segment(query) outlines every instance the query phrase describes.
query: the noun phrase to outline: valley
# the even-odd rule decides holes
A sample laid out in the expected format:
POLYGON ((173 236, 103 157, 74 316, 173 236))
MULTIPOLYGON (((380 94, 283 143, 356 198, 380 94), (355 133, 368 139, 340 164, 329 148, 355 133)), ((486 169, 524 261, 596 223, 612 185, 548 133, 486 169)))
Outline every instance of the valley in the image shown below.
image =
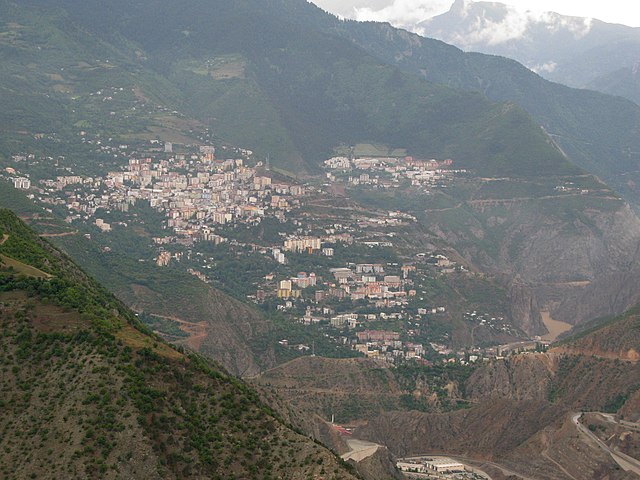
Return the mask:
POLYGON ((640 110, 629 101, 548 83, 513 61, 473 54, 384 25, 339 20, 302 0, 140 2, 79 0, 0 0, 0 260, 0 471, 8 478, 115 478, 398 479, 400 462, 422 478, 446 464, 469 469, 443 478, 629 480, 635 477, 640 396, 640 222, 634 177, 640 110))
MULTIPOLYGON (((278 330, 272 331, 267 351, 276 351, 276 362, 315 351, 316 341, 320 352, 347 355, 377 356, 390 363, 415 359, 473 362, 498 356, 501 344, 538 340, 541 348, 571 327, 568 323, 553 323, 543 310, 516 311, 500 262, 514 263, 523 247, 519 244, 496 248, 486 237, 498 226, 503 232, 513 210, 527 210, 530 204, 572 204, 575 198, 602 211, 619 209, 624 204, 594 177, 477 177, 473 171, 455 168, 455 160, 421 160, 410 157, 367 156, 333 157, 325 162, 326 180, 300 182, 273 171, 246 149, 209 145, 186 145, 155 141, 123 144, 116 139, 99 143, 99 148, 121 158, 120 167, 102 175, 76 175, 72 167, 57 167, 61 175, 37 179, 45 159, 26 152, 15 154, 5 173, 19 190, 35 193, 34 198, 52 212, 60 212, 72 232, 44 234, 64 245, 68 234, 82 230, 86 238, 98 244, 106 263, 130 244, 129 256, 140 264, 153 263, 159 273, 166 268, 194 276, 194 281, 214 285, 242 302, 253 303, 266 316, 279 316, 287 335, 276 339, 278 330), (307 341, 298 342, 290 327, 297 323, 307 341), (464 251, 471 237, 475 238, 481 250, 464 251), (540 338, 547 324, 555 331, 546 339, 540 338), (455 228, 455 239, 449 240, 446 228, 455 228), (493 225, 482 225, 481 215, 492 219, 493 225), (459 213, 438 207, 454 204, 459 213)), ((592 286, 592 281, 569 281, 565 265, 554 261, 554 269, 543 273, 550 283, 536 285, 538 292, 551 288, 580 295, 592 286)), ((173 329, 166 321, 180 316, 141 299, 152 294, 143 284, 131 284, 131 292, 138 299, 131 304, 144 318, 164 319, 158 331, 173 329)), ((188 337, 187 344, 202 350, 207 342, 207 323, 183 314, 175 327, 188 337)), ((521 285, 519 295, 536 295, 533 287, 521 285)), ((549 306, 553 300, 540 296, 532 301, 549 306)), ((576 205, 570 215, 583 215, 576 205)), ((96 143, 84 134, 81 142, 96 143)), ((207 132, 193 132, 204 140, 207 132)), ((523 242, 522 232, 514 240, 523 242)))

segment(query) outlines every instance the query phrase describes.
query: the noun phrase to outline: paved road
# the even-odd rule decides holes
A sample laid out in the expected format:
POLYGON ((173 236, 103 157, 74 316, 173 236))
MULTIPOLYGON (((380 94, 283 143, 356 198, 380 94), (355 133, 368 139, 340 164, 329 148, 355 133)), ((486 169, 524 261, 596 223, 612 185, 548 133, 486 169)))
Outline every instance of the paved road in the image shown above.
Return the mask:
MULTIPOLYGON (((601 440, 592 432, 580 422, 581 415, 583 414, 579 413, 573 415, 572 419, 578 430, 596 443, 601 448, 610 455, 616 463, 627 472, 632 472, 640 477, 640 461, 616 450, 613 450, 601 440)), ((607 418, 611 419, 614 417, 603 415, 607 418)))

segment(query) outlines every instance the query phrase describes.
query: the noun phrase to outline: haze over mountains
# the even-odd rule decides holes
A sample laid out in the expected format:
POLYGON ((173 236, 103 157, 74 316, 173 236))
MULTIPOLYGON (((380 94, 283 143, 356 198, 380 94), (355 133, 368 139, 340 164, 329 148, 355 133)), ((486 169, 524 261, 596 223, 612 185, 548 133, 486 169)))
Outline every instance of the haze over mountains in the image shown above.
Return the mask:
MULTIPOLYGON (((640 272, 640 107, 630 100, 549 82, 514 60, 471 52, 382 24, 343 21, 302 0, 186 0, 182 1, 0 0, 0 203, 15 210, 118 297, 118 302, 8 212, 0 211, 0 242, 3 307, 2 368, 11 373, 2 388, 12 393, 11 412, 43 435, 39 447, 10 436, 2 469, 19 460, 21 474, 41 473, 46 467, 29 463, 29 448, 50 456, 47 443, 56 435, 78 450, 71 474, 124 472, 148 467, 149 477, 196 478, 203 475, 298 478, 353 475, 325 450, 291 431, 282 418, 342 453, 347 447, 329 418, 357 423, 357 434, 384 445, 395 455, 441 452, 482 459, 500 480, 514 472, 528 478, 632 479, 582 433, 572 416, 583 409, 607 412, 636 423, 639 390, 637 318, 640 272), (57 422, 50 437, 43 429, 51 420, 34 415, 41 398, 60 394, 64 378, 78 383, 49 416, 73 415, 77 405, 97 427, 57 422), (246 384, 148 334, 139 321, 174 343, 214 359, 233 375, 250 378, 275 411, 269 410, 246 384), (119 441, 121 425, 139 435, 148 463, 132 462, 127 443, 119 441), (135 421, 117 420, 114 432, 96 419, 118 399, 135 421), (553 319, 582 334, 548 350, 542 336, 556 340, 553 319), (53 362, 57 368, 30 393, 24 386, 53 362), (217 426, 228 432, 233 451, 223 449, 217 426), (68 290, 51 294, 60 276, 68 290), (72 333, 50 319, 69 319, 72 333), (77 299, 85 292, 93 302, 88 307, 77 299), (538 349, 536 354, 517 354, 520 348, 538 349), (111 373, 116 384, 101 385, 111 373), (100 397, 88 395, 98 384, 100 397)), ((594 427, 631 456, 634 432, 621 439, 623 424, 594 427)), ((394 478, 385 452, 370 462, 368 478, 394 478)), ((498 6, 477 4, 485 16, 499 21, 509 14, 498 6)), ((12 429, 15 419, 0 415, 4 431, 12 429)), ((458 1, 441 26, 467 5, 458 1)))
POLYGON ((636 103, 640 103, 640 89, 638 77, 640 29, 618 24, 608 23, 596 18, 587 18, 563 15, 551 11, 542 13, 538 9, 534 12, 496 2, 457 0, 446 13, 434 15, 428 5, 414 5, 415 12, 411 12, 412 5, 389 6, 389 2, 383 2, 379 5, 355 5, 342 9, 329 3, 320 3, 323 7, 347 17, 384 19, 384 8, 389 10, 387 14, 397 16, 389 19, 393 23, 424 37, 438 39, 470 52, 478 52, 512 58, 549 80, 578 88, 585 88, 628 98, 636 103), (400 16, 400 10, 405 10, 405 16, 400 16))
POLYGON ((415 31, 425 36, 439 39, 468 51, 474 51, 513 58, 548 79, 573 87, 586 88, 624 97, 640 104, 640 82, 638 78, 638 67, 640 63, 640 29, 619 25, 609 24, 596 19, 563 16, 552 12, 542 15, 522 12, 499 3, 457 0, 448 12, 417 24, 415 31))

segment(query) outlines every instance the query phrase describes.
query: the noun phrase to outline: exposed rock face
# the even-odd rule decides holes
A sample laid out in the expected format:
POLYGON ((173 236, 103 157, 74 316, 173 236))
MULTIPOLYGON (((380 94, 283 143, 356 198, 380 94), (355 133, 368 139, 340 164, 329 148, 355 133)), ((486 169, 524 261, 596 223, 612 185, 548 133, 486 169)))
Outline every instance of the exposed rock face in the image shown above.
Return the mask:
POLYGON ((602 358, 637 363, 640 359, 640 320, 639 307, 631 310, 621 319, 604 326, 595 332, 581 337, 569 343, 563 344, 553 349, 553 352, 566 354, 596 356, 602 358))
POLYGON ((569 478, 592 479, 632 479, 597 447, 581 440, 572 421, 572 412, 587 411, 617 411, 630 421, 636 421, 640 382, 640 367, 637 363, 593 357, 578 353, 574 345, 575 353, 523 355, 485 365, 474 372, 465 384, 466 398, 475 405, 472 409, 447 413, 391 412, 370 419, 367 424, 356 430, 355 435, 387 446, 398 456, 442 453, 492 461, 535 479, 558 480, 569 478))
MULTIPOLYGON (((465 223, 463 229, 457 223, 455 229, 447 227, 446 216, 432 220, 433 232, 448 242, 467 260, 482 271, 499 278, 508 289, 511 301, 511 314, 514 324, 530 334, 542 334, 546 332, 539 311, 549 311, 552 318, 574 325, 587 320, 608 315, 619 314, 640 300, 640 289, 635 288, 640 277, 640 220, 628 205, 619 200, 610 192, 604 190, 594 197, 577 195, 573 198, 552 195, 517 199, 485 199, 468 201, 464 207, 465 223)), ((499 192, 508 188, 504 185, 499 192)))
POLYGON ((516 356, 504 361, 493 362, 474 372, 465 384, 465 389, 468 396, 475 401, 481 401, 493 398, 507 398, 519 401, 532 400, 544 402, 547 398, 547 393, 557 367, 557 359, 546 355, 529 355, 525 356, 516 356))
POLYGON ((509 295, 511 307, 511 318, 515 320, 517 325, 525 332, 541 332, 545 329, 540 312, 541 310, 536 296, 530 288, 523 284, 516 282, 512 282, 510 286, 509 295))
MULTIPOLYGON (((545 480, 565 480, 572 477, 588 480, 626 480, 633 477, 618 468, 611 458, 599 448, 579 436, 571 417, 579 411, 615 411, 627 421, 637 421, 640 398, 640 362, 625 358, 640 342, 639 306, 596 330, 553 349, 547 353, 518 355, 480 365, 457 389, 471 408, 444 413, 400 412, 370 413, 359 422, 353 436, 386 446, 396 456, 435 454, 457 455, 478 460, 479 466, 496 478, 510 478, 515 471, 529 478, 545 480)), ((280 367, 260 379, 265 389, 286 386, 292 390, 298 385, 308 412, 322 407, 309 392, 332 391, 339 395, 339 386, 351 379, 358 401, 367 401, 366 383, 375 391, 388 372, 379 372, 372 376, 373 363, 362 360, 305 359, 280 367), (343 374, 322 376, 322 371, 330 372, 331 368, 343 374), (300 384, 298 378, 307 379, 300 384)), ((369 478, 386 478, 377 460, 371 459, 376 473, 361 470, 369 478)), ((304 426, 306 430, 335 445, 332 439, 315 426, 304 426)), ((291 411, 292 401, 281 402, 291 411)))
POLYGON ((474 409, 444 414, 428 414, 416 412, 402 413, 385 413, 372 420, 365 426, 356 430, 355 435, 370 441, 385 445, 396 455, 405 456, 429 453, 457 454, 466 456, 491 458, 512 450, 516 446, 521 444, 540 430, 552 424, 562 417, 564 410, 558 407, 550 407, 547 402, 533 401, 516 402, 511 400, 502 399, 485 403, 474 409))
POLYGON ((355 464, 356 469, 363 478, 367 480, 398 480, 404 478, 400 472, 395 468, 395 459, 388 449, 384 448, 380 448, 371 456, 355 464))
MULTIPOLYGON (((590 228, 580 230, 582 239, 573 249, 583 250, 583 254, 576 258, 576 269, 580 268, 580 273, 574 270, 574 278, 578 278, 581 273, 590 283, 583 286, 572 284, 566 285, 557 294, 568 293, 554 305, 551 311, 552 317, 574 324, 590 318, 619 314, 639 301, 640 295, 637 285, 640 274, 640 222, 634 212, 626 205, 612 213, 587 210, 585 222, 593 222, 590 228)), ((562 261, 561 266, 571 272, 571 262, 562 261)), ((565 246, 571 250, 570 245, 565 246)), ((571 281, 569 276, 566 281, 571 281)))

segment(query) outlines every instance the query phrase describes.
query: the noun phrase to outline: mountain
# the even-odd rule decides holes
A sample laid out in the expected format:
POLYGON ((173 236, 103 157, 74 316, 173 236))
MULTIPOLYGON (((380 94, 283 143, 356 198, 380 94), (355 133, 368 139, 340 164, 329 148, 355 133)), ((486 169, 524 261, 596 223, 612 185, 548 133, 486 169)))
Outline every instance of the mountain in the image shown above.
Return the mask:
POLYGON ((42 234, 58 248, 67 253, 91 276, 100 279, 101 284, 136 312, 149 328, 162 335, 165 340, 198 352, 219 362, 225 370, 238 377, 255 375, 262 369, 275 366, 273 346, 262 346, 263 338, 272 334, 274 326, 262 313, 216 288, 206 284, 184 271, 167 270, 141 261, 137 255, 148 250, 144 245, 149 241, 148 225, 139 221, 138 233, 132 232, 111 241, 115 251, 105 254, 104 247, 78 230, 66 224, 56 215, 46 211, 6 182, 0 180, 0 207, 10 208, 35 230, 42 234), (130 244, 137 244, 142 248, 132 249, 130 244))
MULTIPOLYGON (((239 377, 257 374, 260 370, 274 366, 273 347, 258 351, 252 344, 270 333, 273 327, 261 312, 184 272, 172 271, 141 263, 129 255, 113 253, 105 256, 99 246, 80 235, 52 238, 63 251, 73 253, 75 260, 83 265, 84 269, 96 278, 100 278, 104 285, 131 308, 153 329, 163 333, 166 340, 198 352, 219 362, 227 371, 239 377)), ((138 241, 146 240, 142 236, 138 241)))
MULTIPOLYGON (((494 57, 464 53, 452 47, 379 24, 341 22, 308 3, 290 0, 233 3, 187 2, 179 11, 157 8, 144 10, 144 3, 135 8, 117 4, 112 8, 69 0, 55 5, 53 18, 67 28, 49 24, 57 40, 89 33, 88 45, 117 45, 121 53, 111 60, 111 75, 115 69, 133 85, 154 79, 153 96, 210 124, 219 135, 235 144, 254 148, 262 155, 272 154, 274 164, 290 170, 303 164, 310 171, 338 145, 375 141, 403 148, 418 156, 454 156, 463 165, 493 172, 496 143, 480 134, 478 126, 515 112, 511 110, 499 111, 478 96, 419 81, 387 66, 383 62, 425 77, 429 81, 462 89, 477 90, 495 100, 513 102, 525 108, 541 124, 574 163, 595 174, 633 202, 637 201, 635 167, 640 149, 637 128, 640 123, 640 107, 618 99, 548 83, 516 63, 494 57)), ((505 133, 515 121, 507 120, 499 128, 509 142, 499 147, 513 162, 522 157, 539 163, 552 155, 540 145, 519 152, 525 131, 505 133)), ((15 9, 5 0, 5 18, 18 15, 6 38, 28 31, 29 22, 44 17, 24 8, 15 9)), ((41 72, 48 81, 66 65, 70 75, 77 75, 68 61, 50 54, 45 65, 57 62, 56 71, 41 72)), ((11 61, 26 55, 16 56, 16 42, 4 44, 11 61)), ((14 74, 7 82, 22 82, 24 78, 14 74)), ((52 95, 42 92, 39 96, 51 103, 52 95)), ((33 1, 28 4, 50 5, 45 0, 33 1)), ((29 54, 35 59, 42 50, 31 50, 29 54)), ((65 51, 79 50, 79 46, 64 46, 65 51)), ((100 68, 92 68, 91 75, 102 73, 100 68)), ((64 103, 63 97, 55 96, 56 104, 64 103)), ((33 91, 27 84, 18 90, 33 91)), ((16 100, 7 96, 8 106, 16 100)))
MULTIPOLYGON (((27 147, 54 159, 61 155, 74 171, 94 175, 110 168, 120 168, 117 159, 81 138, 80 132, 97 138, 160 139, 198 143, 197 132, 209 129, 219 138, 256 150, 258 156, 271 156, 273 166, 302 177, 319 171, 317 166, 339 146, 373 142, 404 150, 420 158, 454 158, 458 167, 471 170, 475 178, 469 185, 435 197, 410 198, 380 191, 357 199, 364 204, 386 206, 391 202, 419 219, 433 241, 453 249, 474 268, 499 280, 509 296, 513 325, 531 335, 545 333, 541 312, 549 311, 553 318, 573 324, 599 316, 619 313, 637 301, 638 293, 630 287, 638 276, 636 257, 639 231, 636 215, 601 181, 585 174, 581 167, 599 176, 634 203, 635 152, 640 151, 640 108, 624 100, 561 86, 545 81, 514 61, 477 54, 466 54, 450 46, 378 24, 343 22, 302 1, 284 0, 228 2, 188 0, 177 7, 168 3, 138 4, 33 0, 19 7, 3 0, 5 74, 8 125, 0 151, 6 159, 27 147), (577 244, 584 245, 585 254, 566 255, 577 244), (23 100, 14 106, 14 92, 22 92, 23 100), (25 109, 43 115, 24 116, 25 109), (487 95, 508 103, 492 103, 487 95)), ((142 288, 138 269, 116 288, 133 306, 161 305, 162 286, 153 293, 142 288)), ((212 309, 205 301, 174 310, 159 308, 149 313, 199 323, 212 309), (184 319, 174 311, 192 313, 184 319)), ((232 371, 256 373, 260 364, 271 367, 268 349, 258 361, 242 346, 244 361, 235 366, 224 360, 232 371)), ((246 337, 259 338, 265 331, 261 319, 247 313, 246 337)), ((33 172, 34 180, 51 178, 44 165, 33 172)), ((230 358, 225 344, 210 350, 230 358)), ((110 267, 98 269, 92 271, 106 280, 110 267)), ((88 266, 95 256, 83 254, 88 266)))
POLYGON ((0 360, 4 372, 1 378, 0 425, 4 433, 1 438, 0 471, 8 478, 229 478, 324 478, 327 471, 337 478, 355 478, 329 451, 285 426, 248 386, 226 374, 221 368, 199 356, 177 350, 146 330, 128 309, 48 243, 38 238, 10 210, 0 210, 0 320, 0 360))
POLYGON ((640 365, 636 351, 640 329, 637 306, 624 314, 610 319, 589 331, 567 339, 545 353, 516 354, 479 365, 410 366, 391 368, 371 364, 370 360, 332 360, 317 358, 300 359, 267 372, 251 381, 285 399, 286 408, 301 411, 304 418, 336 416, 336 421, 355 426, 354 436, 386 446, 397 457, 438 453, 465 458, 497 478, 527 478, 562 480, 569 478, 594 479, 633 479, 635 473, 619 466, 614 459, 579 429, 579 422, 587 426, 615 451, 638 456, 633 442, 637 439, 638 403, 640 399, 640 365))
MULTIPOLYGON (((640 365, 635 354, 629 356, 629 345, 637 346, 639 327, 636 308, 581 337, 567 340, 564 344, 543 354, 526 354, 495 361, 477 368, 457 389, 472 406, 468 409, 447 413, 389 412, 374 416, 355 432, 356 436, 388 446, 398 456, 438 452, 475 459, 490 471, 496 467, 504 474, 531 476, 537 479, 593 478, 628 479, 635 478, 635 473, 620 468, 613 459, 579 430, 576 424, 580 411, 607 412, 613 418, 637 422, 638 393, 640 388, 640 365)), ((635 424, 617 425, 617 419, 606 425, 601 423, 601 415, 586 416, 593 429, 602 429, 602 438, 635 435, 630 429, 635 424)), ((621 445, 620 451, 631 451, 629 446, 621 445)))
MULTIPOLYGON (((281 15, 280 6, 262 2, 184 2, 180 7, 117 3, 110 6, 71 0, 55 4, 56 12, 98 41, 117 45, 127 38, 131 56, 138 45, 141 59, 136 68, 148 68, 163 75, 181 94, 176 98, 184 112, 210 124, 216 133, 236 145, 244 145, 273 158, 273 165, 294 172, 301 167, 316 173, 318 164, 332 154, 336 146, 372 142, 403 148, 418 156, 455 156, 460 163, 488 172, 495 171, 495 158, 501 153, 513 160, 500 168, 521 168, 512 162, 543 163, 552 170, 566 170, 569 166, 532 123, 516 109, 505 109, 474 93, 466 93, 426 82, 387 65, 345 40, 313 28, 302 27, 295 17, 281 15), (498 131, 504 143, 492 142, 498 131), (535 138, 525 151, 520 147, 535 138)), ((45 1, 34 1, 27 4, 52 5, 45 1)))
POLYGON ((561 343, 556 347, 557 351, 566 352, 575 354, 592 355, 604 358, 610 358, 628 361, 636 361, 640 360, 638 349, 640 342, 640 323, 639 310, 637 306, 628 311, 622 316, 600 323, 597 327, 593 327, 580 334, 561 343))
MULTIPOLYGON (((309 6, 305 8, 298 6, 296 12, 300 23, 310 28, 319 28, 326 32, 348 39, 380 60, 432 82, 470 91, 478 91, 495 101, 515 103, 525 109, 556 143, 571 162, 596 175, 635 205, 639 204, 640 192, 637 187, 640 182, 636 167, 640 150, 640 107, 628 100, 591 91, 572 88, 548 81, 515 61, 502 57, 473 53, 466 53, 455 47, 434 39, 424 37, 380 23, 368 22, 342 21, 325 14, 319 9, 309 6)), ((292 9, 291 1, 279 0, 278 4, 282 11, 286 8, 292 9)), ((615 78, 622 83, 627 76, 623 75, 615 78)))
MULTIPOLYGON (((510 318, 497 335, 470 321, 454 335, 444 328, 441 337, 453 348, 519 335, 544 334, 543 313, 568 323, 618 313, 638 300, 640 221, 628 203, 587 169, 607 171, 621 162, 620 150, 637 139, 637 108, 630 102, 550 84, 513 61, 472 54, 381 25, 341 22, 302 1, 285 0, 96 2, 32 0, 18 4, 0 0, 1 48, 0 100, 4 106, 0 143, 2 167, 29 173, 34 199, 58 176, 78 176, 88 184, 144 153, 163 144, 242 146, 256 151, 254 160, 272 157, 280 175, 309 179, 315 203, 301 213, 332 226, 348 222, 356 233, 370 222, 375 239, 398 241, 398 252, 381 251, 386 263, 415 262, 424 251, 442 251, 461 264, 450 273, 428 270, 420 303, 447 298, 462 325, 466 299, 510 318), (384 151, 399 147, 419 158, 455 159, 458 180, 428 192, 407 188, 340 188, 311 176, 335 148, 360 142, 381 144, 384 151), (617 154, 599 159, 593 141, 617 154), (489 100, 484 93, 509 97, 502 104, 489 100), (535 120, 514 101, 519 100, 540 117, 535 120), (387 226, 398 218, 407 219, 397 230, 387 226)), ((492 463, 498 478, 517 472, 537 478, 629 478, 606 453, 585 440, 573 418, 582 408, 631 415, 636 405, 640 373, 630 345, 588 336, 546 353, 515 356, 474 365, 411 363, 408 369, 375 368, 370 361, 303 358, 272 369, 256 380, 266 397, 285 392, 272 413, 251 389, 201 357, 174 349, 139 325, 142 320, 163 329, 188 345, 206 337, 205 353, 218 357, 237 374, 253 373, 275 362, 267 345, 283 342, 283 350, 312 349, 329 334, 290 336, 307 327, 298 322, 306 305, 296 305, 280 330, 244 304, 257 276, 276 278, 269 245, 258 244, 259 229, 241 226, 247 248, 230 251, 233 261, 208 263, 219 284, 237 298, 233 301, 179 266, 169 274, 154 263, 165 217, 145 203, 105 208, 102 183, 90 195, 114 229, 105 233, 78 200, 82 187, 63 190, 61 203, 52 199, 30 219, 53 229, 52 237, 139 312, 139 318, 8 213, 0 225, 3 273, 2 330, 3 393, 1 401, 3 474, 16 464, 28 476, 56 467, 56 476, 203 477, 286 477, 350 476, 328 452, 287 428, 279 417, 317 436, 337 437, 335 430, 317 419, 340 406, 343 417, 362 421, 355 434, 386 445, 393 454, 453 452, 492 463), (34 442, 16 427, 15 417, 40 437, 34 442), (69 219, 63 230, 53 220, 69 219), (61 439, 74 448, 60 450, 61 439), (385 393, 371 395, 370 386, 385 393)), ((201 253, 193 242, 166 246, 170 255, 187 257, 201 253)), ((368 261, 369 247, 361 237, 357 257, 344 262, 368 261)), ((433 331, 443 326, 433 314, 424 325, 433 331)), ((11 206, 11 198, 0 189, 0 199, 11 206)), ((393 324, 380 314, 380 329, 393 324)), ((182 152, 181 169, 190 157, 182 152)), ((224 159, 238 159, 234 149, 224 159)))
POLYGON ((516 60, 549 80, 578 88, 588 88, 614 95, 620 95, 640 104, 640 84, 638 77, 640 29, 602 22, 596 19, 564 16, 553 12, 539 13, 525 12, 500 3, 457 0, 448 12, 418 23, 413 30, 423 36, 438 39, 465 50, 507 57, 516 60))

